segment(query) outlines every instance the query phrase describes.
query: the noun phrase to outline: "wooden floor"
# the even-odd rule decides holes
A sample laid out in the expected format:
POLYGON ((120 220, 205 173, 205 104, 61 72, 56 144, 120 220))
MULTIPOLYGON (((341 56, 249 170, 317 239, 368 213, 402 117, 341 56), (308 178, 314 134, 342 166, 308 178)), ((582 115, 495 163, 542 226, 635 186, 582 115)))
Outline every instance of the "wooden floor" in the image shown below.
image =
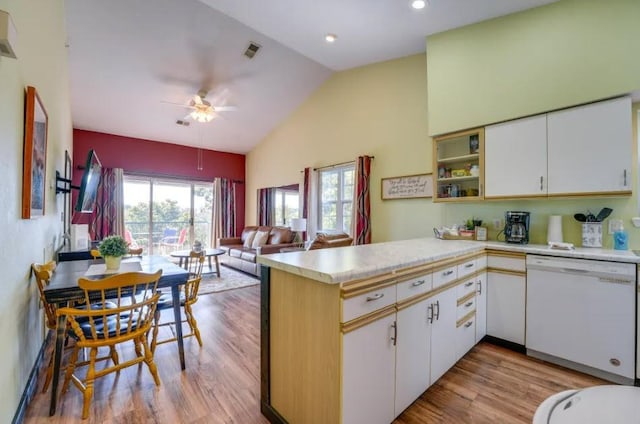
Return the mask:
MULTIPOLYGON (((180 372, 176 344, 160 345, 156 351, 156 359, 162 383, 157 389, 146 367, 132 367, 98 380, 89 418, 83 423, 196 423, 200 424, 235 423, 241 424, 268 423, 259 410, 259 286, 201 296, 194 308, 205 346, 201 349, 193 337, 185 340, 186 371, 180 372)), ((530 423, 537 405, 548 396, 564 389, 603 384, 600 380, 538 361, 488 343, 480 343, 394 422, 400 424, 431 423, 530 423)), ((74 386, 61 397, 55 417, 48 417, 50 393, 41 394, 44 375, 42 371, 38 381, 38 392, 27 408, 25 423, 80 423, 82 395, 74 386)), ((121 356, 127 354, 126 347, 121 356)))

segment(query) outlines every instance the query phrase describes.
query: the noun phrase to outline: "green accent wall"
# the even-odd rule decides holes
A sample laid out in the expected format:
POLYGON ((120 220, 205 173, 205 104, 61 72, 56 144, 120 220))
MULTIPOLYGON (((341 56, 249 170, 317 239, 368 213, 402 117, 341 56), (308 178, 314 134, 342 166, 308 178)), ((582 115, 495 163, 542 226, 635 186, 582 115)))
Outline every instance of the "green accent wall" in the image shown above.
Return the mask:
POLYGON ((610 97, 640 89, 640 57, 637 53, 640 36, 640 0, 562 0, 556 3, 437 34, 427 38, 427 51, 428 101, 430 134, 435 135, 530 115, 610 97))

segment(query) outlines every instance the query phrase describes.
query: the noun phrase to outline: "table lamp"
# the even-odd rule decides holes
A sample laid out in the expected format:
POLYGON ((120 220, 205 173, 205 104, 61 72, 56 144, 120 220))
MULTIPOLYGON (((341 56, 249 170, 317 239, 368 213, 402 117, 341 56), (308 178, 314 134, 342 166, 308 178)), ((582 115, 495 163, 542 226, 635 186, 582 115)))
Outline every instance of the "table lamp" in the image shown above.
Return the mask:
POLYGON ((299 245, 303 245, 304 241, 302 237, 302 232, 306 230, 307 220, 304 218, 292 218, 291 221, 291 230, 295 232, 296 234, 294 239, 294 243, 298 243, 299 245))

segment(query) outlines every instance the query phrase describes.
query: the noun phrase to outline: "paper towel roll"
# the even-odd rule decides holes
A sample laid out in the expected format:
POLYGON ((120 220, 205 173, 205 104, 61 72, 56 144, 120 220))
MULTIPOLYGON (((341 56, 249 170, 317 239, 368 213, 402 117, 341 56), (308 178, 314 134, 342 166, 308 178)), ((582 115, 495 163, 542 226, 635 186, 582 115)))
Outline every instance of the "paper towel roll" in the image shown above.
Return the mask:
POLYGON ((547 241, 550 242, 563 242, 562 223, 562 216, 558 215, 549 216, 548 224, 547 241))

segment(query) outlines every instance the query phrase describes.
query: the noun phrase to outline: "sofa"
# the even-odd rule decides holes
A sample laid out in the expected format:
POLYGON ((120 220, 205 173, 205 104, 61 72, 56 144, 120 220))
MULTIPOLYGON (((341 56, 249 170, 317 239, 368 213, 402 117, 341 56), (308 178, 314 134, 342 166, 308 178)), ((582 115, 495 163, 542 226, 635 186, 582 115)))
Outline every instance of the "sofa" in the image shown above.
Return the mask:
POLYGON ((241 237, 223 238, 218 239, 218 247, 226 252, 220 258, 222 263, 228 266, 254 275, 260 278, 260 267, 256 260, 257 256, 262 254, 279 253, 281 249, 297 247, 300 243, 294 243, 295 233, 288 227, 272 226, 246 226, 240 236, 241 237))

